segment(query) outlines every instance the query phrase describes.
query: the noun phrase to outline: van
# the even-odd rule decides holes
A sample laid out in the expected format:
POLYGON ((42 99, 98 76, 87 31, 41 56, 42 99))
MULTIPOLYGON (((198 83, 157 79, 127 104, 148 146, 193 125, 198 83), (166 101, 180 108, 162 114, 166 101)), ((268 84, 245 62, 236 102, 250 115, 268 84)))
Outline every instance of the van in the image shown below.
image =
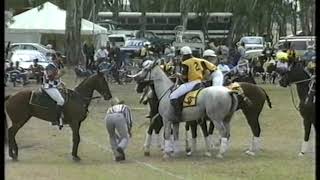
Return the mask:
POLYGON ((314 46, 315 48, 315 36, 292 36, 288 37, 280 37, 280 39, 274 46, 275 49, 279 51, 286 50, 290 48, 292 48, 296 51, 296 55, 299 57, 303 56, 304 52, 307 51, 307 47, 310 46, 314 46))
POLYGON ((245 36, 241 38, 239 42, 240 44, 243 43, 244 43, 245 46, 243 47, 247 50, 253 50, 260 49, 264 49, 264 47, 265 41, 263 37, 259 36, 245 36))
POLYGON ((114 44, 118 47, 123 47, 125 46, 128 39, 126 35, 124 34, 112 34, 108 36, 108 38, 111 43, 116 43, 114 44))

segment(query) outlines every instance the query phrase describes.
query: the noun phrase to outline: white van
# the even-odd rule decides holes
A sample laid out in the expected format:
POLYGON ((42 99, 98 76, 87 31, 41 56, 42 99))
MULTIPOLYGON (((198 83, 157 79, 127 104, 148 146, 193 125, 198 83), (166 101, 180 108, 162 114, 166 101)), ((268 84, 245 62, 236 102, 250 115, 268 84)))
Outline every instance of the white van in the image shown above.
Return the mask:
POLYGON ((245 46, 246 51, 247 50, 264 49, 264 47, 265 41, 263 37, 259 36, 245 36, 241 38, 239 42, 241 44, 243 42, 245 46))
POLYGON ((315 47, 315 36, 291 36, 287 37, 280 37, 280 39, 274 46, 275 49, 280 50, 278 51, 285 50, 291 48, 292 48, 296 51, 296 55, 299 57, 303 56, 304 52, 306 51, 308 46, 312 46, 315 47))
POLYGON ((108 36, 108 39, 112 45, 113 41, 117 47, 122 47, 126 46, 127 41, 128 39, 126 35, 124 34, 112 34, 108 36))

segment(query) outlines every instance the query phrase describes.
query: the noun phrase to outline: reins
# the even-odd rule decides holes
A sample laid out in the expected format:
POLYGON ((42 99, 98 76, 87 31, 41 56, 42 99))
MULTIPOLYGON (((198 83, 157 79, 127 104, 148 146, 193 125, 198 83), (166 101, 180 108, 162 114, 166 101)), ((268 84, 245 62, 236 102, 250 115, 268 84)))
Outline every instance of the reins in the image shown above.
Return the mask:
MULTIPOLYGON (((292 86, 290 86, 290 90, 292 102, 294 107, 297 111, 300 111, 300 109, 296 103, 295 102, 293 94, 292 86)), ((309 81, 313 79, 314 78, 308 78, 308 79, 297 81, 290 83, 293 84, 298 84, 300 83, 309 81)), ((312 90, 313 92, 312 87, 314 82, 312 82, 311 87, 309 84, 309 87, 308 96, 312 90)), ((306 97, 306 101, 307 99, 309 97, 306 97)))

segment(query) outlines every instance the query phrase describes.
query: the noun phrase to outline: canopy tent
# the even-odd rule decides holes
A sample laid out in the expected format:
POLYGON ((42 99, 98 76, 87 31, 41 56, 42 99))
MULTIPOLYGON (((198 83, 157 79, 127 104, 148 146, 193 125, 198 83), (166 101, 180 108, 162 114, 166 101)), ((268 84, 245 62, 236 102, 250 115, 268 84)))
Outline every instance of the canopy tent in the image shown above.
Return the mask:
MULTIPOLYGON (((40 6, 34 8, 13 17, 13 23, 9 25, 8 30, 9 33, 24 33, 28 32, 33 33, 42 33, 61 34, 65 34, 65 29, 66 11, 61 9, 57 6, 49 2, 43 4, 43 8, 39 10, 40 6)), ((95 24, 87 20, 82 19, 81 30, 81 34, 87 34, 85 35, 94 34, 106 34, 108 30, 101 26, 95 24)))

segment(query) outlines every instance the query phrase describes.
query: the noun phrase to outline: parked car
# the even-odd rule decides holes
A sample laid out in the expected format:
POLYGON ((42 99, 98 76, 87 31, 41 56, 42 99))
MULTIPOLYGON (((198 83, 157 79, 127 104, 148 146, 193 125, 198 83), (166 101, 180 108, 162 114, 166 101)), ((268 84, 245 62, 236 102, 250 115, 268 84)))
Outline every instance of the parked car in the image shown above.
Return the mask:
POLYGON ((314 46, 315 48, 315 44, 316 40, 314 36, 290 36, 286 37, 280 37, 280 39, 274 46, 274 47, 277 51, 281 51, 289 49, 290 47, 294 48, 298 57, 304 56, 303 55, 306 50, 307 52, 307 47, 310 46, 314 46))
POLYGON ((10 48, 12 51, 17 50, 36 50, 42 53, 48 58, 50 58, 52 53, 49 49, 47 49, 44 45, 36 43, 12 43, 10 46, 10 48))
POLYGON ((29 78, 33 78, 32 75, 31 71, 30 66, 33 65, 33 61, 34 59, 38 59, 38 64, 44 67, 45 67, 50 63, 50 59, 49 61, 46 56, 45 56, 40 52, 36 50, 17 50, 13 51, 9 59, 9 60, 15 64, 16 60, 20 62, 20 67, 21 67, 29 72, 28 73, 29 78))

